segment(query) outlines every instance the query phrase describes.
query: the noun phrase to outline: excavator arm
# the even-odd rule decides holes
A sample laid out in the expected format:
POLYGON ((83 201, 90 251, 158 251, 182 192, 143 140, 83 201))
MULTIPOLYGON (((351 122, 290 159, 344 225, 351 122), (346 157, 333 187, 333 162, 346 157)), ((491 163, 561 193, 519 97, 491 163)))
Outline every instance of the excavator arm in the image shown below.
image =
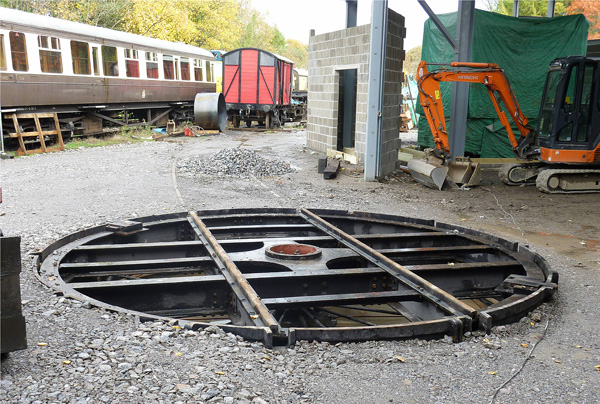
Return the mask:
POLYGON ((439 82, 460 82, 477 83, 485 85, 491 100, 502 125, 507 131, 509 140, 517 157, 526 158, 533 154, 529 146, 536 144, 536 134, 534 129, 528 124, 528 120, 521 110, 504 71, 495 63, 464 63, 436 64, 436 66, 444 66, 429 73, 427 62, 421 60, 417 72, 417 80, 420 102, 433 135, 433 139, 439 156, 444 157, 444 153, 450 153, 447 129, 439 82), (518 141, 506 115, 500 105, 501 101, 518 128, 520 135, 518 141), (448 71, 448 66, 453 69, 448 71))

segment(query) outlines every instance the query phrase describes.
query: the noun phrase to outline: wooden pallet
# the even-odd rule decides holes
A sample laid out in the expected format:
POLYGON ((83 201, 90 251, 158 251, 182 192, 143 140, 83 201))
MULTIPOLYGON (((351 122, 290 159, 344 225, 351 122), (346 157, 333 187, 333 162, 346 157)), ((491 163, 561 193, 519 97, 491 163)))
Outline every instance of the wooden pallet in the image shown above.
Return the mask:
POLYGON ((20 147, 17 151, 17 155, 25 155, 39 153, 44 153, 54 151, 64 151, 64 145, 57 115, 56 113, 21 113, 17 114, 6 115, 5 117, 13 120, 14 126, 17 132, 9 133, 9 136, 18 138, 20 147), (36 131, 26 132, 22 132, 19 123, 19 119, 33 119, 35 123, 36 131), (27 150, 25 143, 25 138, 34 138, 38 138, 40 145, 40 149, 27 150), (53 119, 55 127, 55 130, 43 131, 41 128, 40 119, 53 119), (59 146, 55 147, 47 147, 45 139, 46 136, 56 137, 59 146))

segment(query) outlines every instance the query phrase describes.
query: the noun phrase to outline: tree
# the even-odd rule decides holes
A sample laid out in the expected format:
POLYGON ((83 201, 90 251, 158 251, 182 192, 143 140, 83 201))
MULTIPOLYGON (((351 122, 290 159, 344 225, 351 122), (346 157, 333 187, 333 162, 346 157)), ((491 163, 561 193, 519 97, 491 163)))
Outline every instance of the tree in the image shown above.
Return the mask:
POLYGON ((287 40, 285 43, 285 48, 280 54, 285 57, 293 61, 296 68, 308 69, 308 45, 304 44, 299 41, 295 40, 287 40))
POLYGON ((242 33, 242 29, 239 18, 241 7, 241 1, 237 0, 188 0, 186 6, 188 15, 190 19, 196 26, 196 35, 192 44, 208 49, 231 50, 235 48, 238 40, 242 33))
MULTIPOLYGON (((547 17, 548 0, 528 0, 528 1, 519 1, 519 16, 524 17, 528 16, 533 17, 547 17)), ((514 0, 485 0, 486 8, 490 11, 506 15, 513 15, 513 8, 514 0)), ((573 0, 558 0, 555 4, 555 16, 563 15, 567 15, 567 9, 572 1, 573 0)))
POLYGON ((418 65, 421 60, 422 45, 411 49, 406 53, 404 64, 404 67, 408 74, 415 74, 417 70, 418 65))
POLYGON ((284 55, 292 60, 300 67, 307 67, 308 46, 296 41, 287 40, 277 27, 269 24, 262 13, 253 8, 247 0, 0 0, 0 6, 7 7, 79 22, 176 42, 181 42, 209 49, 230 50, 240 47, 254 47, 284 55))
MULTIPOLYGON (((595 39, 600 39, 600 1, 596 0, 560 0, 555 2, 555 16, 579 14, 583 14, 586 17, 590 24, 588 36, 588 40, 595 39)), ((534 0, 530 1, 520 1, 519 16, 532 16, 543 17, 547 16, 547 8, 548 4, 547 0, 534 0)), ((487 10, 507 15, 512 15, 513 0, 486 0, 487 10)))
POLYGON ((2 6, 54 17, 84 23, 90 25, 106 27, 112 29, 121 29, 122 17, 128 14, 131 4, 131 0, 0 0, 0 5, 2 6))
POLYGON ((588 40, 595 39, 600 39, 600 1, 590 1, 574 0, 568 8, 567 13, 570 14, 582 14, 586 17, 589 22, 590 26, 588 36, 588 40))
POLYGON ((193 43, 194 39, 197 35, 197 30, 195 24, 188 16, 186 6, 187 1, 179 0, 131 0, 131 11, 124 17, 123 26, 125 31, 137 34, 176 42, 193 43))
POLYGON ((272 40, 274 35, 273 27, 270 26, 260 12, 251 8, 244 8, 240 20, 242 27, 242 32, 237 43, 237 47, 254 47, 270 51, 274 51, 272 40))
POLYGON ((283 53, 286 47, 286 39, 276 26, 273 28, 273 32, 271 42, 271 46, 274 52, 279 53, 283 53))

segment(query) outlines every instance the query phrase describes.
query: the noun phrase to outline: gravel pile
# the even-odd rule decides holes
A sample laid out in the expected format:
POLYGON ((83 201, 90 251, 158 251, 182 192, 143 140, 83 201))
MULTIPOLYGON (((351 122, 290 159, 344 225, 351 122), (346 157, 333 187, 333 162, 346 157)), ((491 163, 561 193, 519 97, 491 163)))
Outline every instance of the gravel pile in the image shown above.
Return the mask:
POLYGON ((231 176, 242 178, 253 176, 258 177, 269 177, 286 174, 294 171, 289 164, 279 160, 264 158, 252 150, 239 148, 227 148, 220 151, 208 159, 204 159, 196 157, 187 159, 177 165, 180 170, 186 172, 199 173, 217 176, 231 176))

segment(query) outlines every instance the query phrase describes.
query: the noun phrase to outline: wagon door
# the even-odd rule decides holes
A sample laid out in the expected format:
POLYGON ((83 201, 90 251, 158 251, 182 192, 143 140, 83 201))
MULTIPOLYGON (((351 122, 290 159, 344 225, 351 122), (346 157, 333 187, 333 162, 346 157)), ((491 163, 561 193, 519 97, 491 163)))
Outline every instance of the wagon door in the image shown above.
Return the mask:
POLYGON ((261 52, 260 57, 259 77, 258 78, 259 97, 258 104, 265 105, 272 105, 277 103, 276 92, 276 83, 275 64, 276 60, 274 56, 265 52, 261 52))
POLYGON ((282 80, 283 92, 283 96, 282 105, 289 105, 291 101, 290 99, 291 95, 292 79, 292 67, 294 66, 289 63, 284 63, 284 72, 282 80))
POLYGON ((256 104, 258 101, 258 65, 259 51, 254 49, 245 49, 241 51, 240 70, 241 75, 240 80, 241 80, 240 91, 240 103, 251 104, 256 104))
POLYGON ((235 51, 225 54, 223 57, 223 92, 226 103, 240 103, 240 61, 241 63, 240 51, 235 51))

